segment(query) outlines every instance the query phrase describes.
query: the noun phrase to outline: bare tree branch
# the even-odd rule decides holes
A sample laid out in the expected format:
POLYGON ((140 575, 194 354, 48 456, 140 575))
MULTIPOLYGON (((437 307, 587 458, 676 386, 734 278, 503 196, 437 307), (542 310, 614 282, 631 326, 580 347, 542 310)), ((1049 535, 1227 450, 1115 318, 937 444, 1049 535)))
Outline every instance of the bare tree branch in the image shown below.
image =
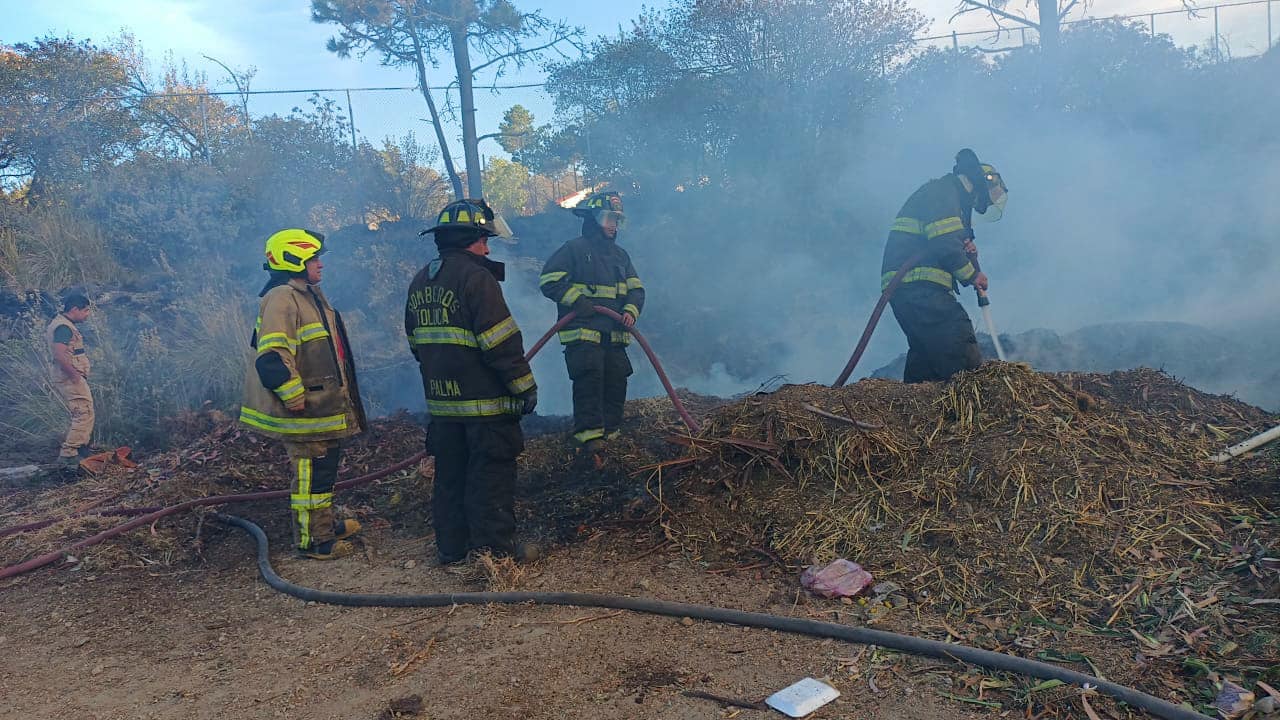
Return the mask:
POLYGON ((569 38, 569 35, 558 35, 553 39, 545 44, 537 47, 529 48, 517 48, 516 50, 496 56, 481 64, 471 68, 472 73, 475 74, 493 65, 518 57, 530 55, 552 47, 569 38))
MULTIPOLYGON (((1004 18, 1031 28, 1038 30, 1040 29, 1040 25, 1025 18, 1005 11, 977 0, 961 0, 962 4, 970 6, 972 10, 980 10, 985 10, 998 17, 1004 18)), ((953 18, 963 13, 971 11, 963 9, 951 17, 953 18)))

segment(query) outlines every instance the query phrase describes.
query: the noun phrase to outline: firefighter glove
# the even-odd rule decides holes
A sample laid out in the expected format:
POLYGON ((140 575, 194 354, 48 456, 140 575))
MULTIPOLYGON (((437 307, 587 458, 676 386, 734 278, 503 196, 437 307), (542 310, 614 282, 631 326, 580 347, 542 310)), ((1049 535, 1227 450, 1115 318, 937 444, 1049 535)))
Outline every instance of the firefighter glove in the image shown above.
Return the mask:
POLYGON ((531 389, 520 395, 519 398, 523 401, 522 414, 527 415, 532 414, 535 410, 537 403, 537 393, 536 389, 531 389))
POLYGON ((302 412, 306 408, 305 395, 300 395, 297 397, 292 399, 285 403, 286 408, 291 412, 296 413, 302 412))

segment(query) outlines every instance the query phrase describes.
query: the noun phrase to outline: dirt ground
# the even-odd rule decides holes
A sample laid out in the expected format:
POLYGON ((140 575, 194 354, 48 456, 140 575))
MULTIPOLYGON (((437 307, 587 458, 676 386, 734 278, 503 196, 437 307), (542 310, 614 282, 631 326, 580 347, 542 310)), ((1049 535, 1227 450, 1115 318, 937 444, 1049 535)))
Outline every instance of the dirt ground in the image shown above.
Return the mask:
MULTIPOLYGON (((251 541, 241 532, 221 527, 207 531, 205 562, 199 566, 138 568, 98 573, 57 568, 19 579, 0 589, 0 657, 4 658, 0 687, 4 718, 388 718, 392 702, 419 695, 424 718, 748 718, 774 714, 683 696, 689 689, 755 702, 807 675, 828 679, 843 695, 811 718, 966 718, 1001 714, 941 698, 956 667, 845 644, 750 629, 589 608, 514 606, 459 606, 448 610, 344 608, 306 603, 271 590, 257 575, 251 541)), ((712 574, 675 552, 653 551, 652 539, 629 537, 624 530, 600 530, 588 541, 555 549, 528 569, 519 589, 610 592, 830 619, 822 604, 796 603, 793 578, 765 570, 712 574)), ((363 554, 330 563, 300 560, 281 550, 283 524, 270 522, 276 571, 298 584, 348 591, 412 593, 485 589, 485 581, 436 567, 430 538, 412 538, 387 529, 365 532, 363 554)), ((268 510, 240 508, 260 520, 271 520, 268 510)))
MULTIPOLYGON (((1280 458, 1258 457, 1220 469, 1194 460, 1222 444, 1222 434, 1248 435, 1276 420, 1227 398, 1207 397, 1155 372, 1047 378, 1013 366, 972 374, 966 394, 871 380, 839 391, 797 386, 734 403, 691 396, 684 401, 711 429, 683 439, 665 399, 635 400, 604 469, 588 469, 563 438, 563 418, 531 427, 516 488, 521 535, 545 543, 545 556, 515 577, 437 566, 429 518, 430 465, 394 473, 339 493, 340 511, 364 522, 357 556, 326 564, 293 557, 285 500, 226 507, 265 527, 277 572, 297 584, 329 590, 402 594, 514 589, 612 593, 862 625, 1036 658, 1206 709, 1225 681, 1280 687, 1275 599, 1280 591, 1273 481, 1280 458), (853 558, 895 585, 891 605, 815 599, 798 589, 801 564, 833 555, 853 558), (1027 496, 982 482, 975 469, 1024 467, 1027 496), (982 411, 946 412, 948 432, 938 436, 937 409, 982 391, 982 411), (858 519, 874 489, 898 512, 858 519), (795 548, 801 538, 839 538, 830 553, 795 548), (865 433, 852 418, 878 422, 865 433), (847 465, 866 454, 866 469, 847 465)), ((752 704, 806 676, 827 680, 843 695, 812 718, 993 718, 1122 720, 1146 715, 1078 689, 864 646, 682 619, 577 607, 461 606, 445 609, 348 608, 311 604, 277 593, 259 578, 250 537, 197 512, 170 516, 27 575, 0 582, 0 718, 591 718, 749 718, 782 715, 689 695, 703 693, 752 704)), ((194 417, 173 450, 141 457, 142 467, 86 477, 67 471, 0 485, 0 533, 0 567, 41 556, 121 522, 91 509, 164 505, 200 497, 279 489, 285 482, 275 446, 212 414, 194 417)), ((366 476, 422 449, 423 428, 407 415, 383 419, 344 449, 343 479, 366 476)))

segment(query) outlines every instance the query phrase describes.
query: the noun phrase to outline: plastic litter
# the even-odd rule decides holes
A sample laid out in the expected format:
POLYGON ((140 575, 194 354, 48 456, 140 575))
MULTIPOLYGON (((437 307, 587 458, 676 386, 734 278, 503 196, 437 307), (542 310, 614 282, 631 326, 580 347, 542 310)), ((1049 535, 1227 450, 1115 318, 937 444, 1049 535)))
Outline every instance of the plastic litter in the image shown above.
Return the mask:
POLYGON ((1213 705, 1225 720, 1232 720, 1243 716, 1252 709, 1255 701, 1255 694, 1230 681, 1223 681, 1223 685, 1213 705))
POLYGON ((800 579, 802 587, 824 598, 843 597, 853 597, 872 585, 874 581, 872 575, 856 563, 840 558, 824 566, 813 565, 804 569, 800 579))
POLYGON ((804 717, 839 697, 841 692, 825 683, 809 676, 767 697, 765 704, 793 718, 804 717))

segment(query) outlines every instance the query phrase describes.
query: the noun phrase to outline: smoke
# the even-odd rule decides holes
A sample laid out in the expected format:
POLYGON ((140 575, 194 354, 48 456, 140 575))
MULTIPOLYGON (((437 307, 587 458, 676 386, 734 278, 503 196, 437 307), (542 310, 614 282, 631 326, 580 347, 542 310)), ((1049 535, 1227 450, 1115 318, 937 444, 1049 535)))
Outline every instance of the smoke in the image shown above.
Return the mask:
MULTIPOLYGON (((732 396, 782 381, 830 383, 843 367, 879 294, 880 262, 888 227, 904 200, 923 182, 949 172, 956 150, 968 146, 1001 171, 1011 189, 1009 209, 1000 223, 975 225, 999 329, 1007 334, 1047 328, 1058 335, 1046 346, 1022 343, 1027 358, 1043 369, 1107 370, 1139 364, 1168 368, 1207 390, 1236 392, 1263 405, 1280 402, 1268 388, 1280 331, 1267 328, 1280 291, 1274 229, 1280 225, 1280 167, 1272 159, 1277 140, 1266 119, 1280 115, 1276 94, 1261 92, 1274 78, 1278 55, 1212 67, 1139 30, 1103 23, 1069 33, 1059 76, 1049 84, 1033 48, 998 59, 936 53, 912 60, 890 81, 853 84, 869 92, 846 107, 858 116, 818 130, 789 131, 789 113, 735 113, 716 132, 753 141, 730 148, 702 177, 689 177, 687 164, 669 162, 670 152, 624 116, 611 120, 612 130, 641 136, 628 173, 641 180, 615 184, 626 193, 630 224, 620 236, 649 292, 640 323, 676 384, 704 394, 732 396)), ((539 293, 538 276, 545 258, 579 231, 572 214, 552 207, 543 217, 517 220, 518 243, 493 243, 494 259, 508 263, 505 297, 524 334, 526 350, 556 321, 555 305, 539 293)), ((558 341, 553 338, 533 362, 542 414, 570 414, 571 390, 558 341)), ((854 378, 865 376, 906 350, 906 341, 887 312, 854 378)), ((412 375, 398 370, 380 406, 421 408, 415 368, 402 358, 412 375)), ((661 395, 661 384, 635 345, 630 397, 661 395)), ((418 248, 385 282, 407 286, 414 270, 433 255, 427 242, 418 248)), ((363 289, 351 297, 367 316, 397 311, 398 298, 378 300, 363 289)), ((779 97, 753 97, 757 107, 784 106, 792 90, 776 86, 779 97)), ((979 319, 972 290, 960 296, 972 318, 979 319)), ((685 122, 695 122, 702 112, 690 98, 685 122)))
MULTIPOLYGON (((1068 33, 1058 77, 1047 84, 1034 47, 997 60, 938 53, 915 61, 874 98, 863 98, 864 114, 846 134, 824 138, 820 156, 806 162, 803 143, 777 131, 778 117, 742 114, 731 129, 735 137, 772 137, 782 146, 753 150, 776 160, 765 175, 726 172, 703 189, 661 172, 660 156, 645 170, 659 177, 627 204, 634 221, 623 239, 650 291, 642 324, 679 385, 719 395, 748 391, 779 374, 794 382, 831 382, 843 366, 879 294, 880 258, 889 225, 907 196, 926 180, 949 172, 956 150, 968 146, 1001 171, 1011 188, 1009 207, 1001 223, 975 226, 983 267, 990 277, 994 316, 1002 333, 1047 328, 1073 338, 1088 338, 1091 326, 1148 321, 1200 324, 1227 346, 1199 348, 1205 358, 1225 352, 1231 361, 1191 379, 1210 390, 1233 391, 1263 403, 1257 384, 1274 374, 1271 361, 1280 334, 1267 328, 1280 294, 1280 259, 1274 247, 1280 216, 1280 166, 1274 161, 1277 139, 1269 123, 1280 111, 1275 85, 1280 54, 1215 66, 1120 23, 1098 23, 1068 33)), ((1173 368, 1194 366, 1195 345, 1155 341, 1185 330, 1167 324, 1141 326, 1136 355, 1094 342, 1093 368, 1108 369, 1132 362, 1173 368)), ((854 378, 865 376, 907 348, 890 312, 886 314, 854 378)), ((658 390, 644 371, 633 382, 633 394, 658 390)), ((972 318, 979 319, 972 290, 960 296, 972 318)))

